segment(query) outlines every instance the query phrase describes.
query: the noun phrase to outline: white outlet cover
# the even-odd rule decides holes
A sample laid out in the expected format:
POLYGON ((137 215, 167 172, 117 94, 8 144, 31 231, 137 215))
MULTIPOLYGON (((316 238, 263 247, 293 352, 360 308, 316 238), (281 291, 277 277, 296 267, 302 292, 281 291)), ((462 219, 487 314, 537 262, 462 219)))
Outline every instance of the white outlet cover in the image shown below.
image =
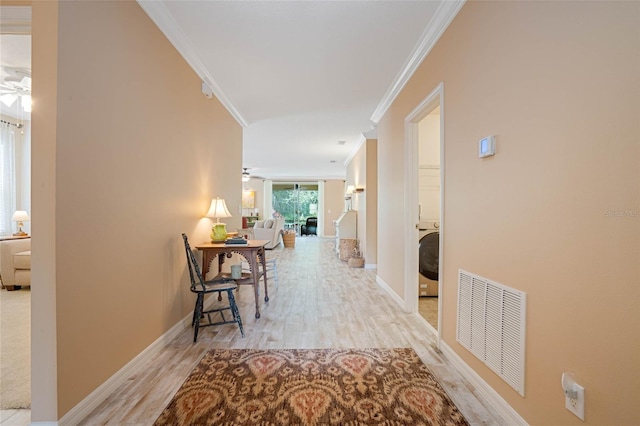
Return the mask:
POLYGON ((577 398, 573 399, 568 397, 566 397, 565 407, 579 418, 584 421, 585 417, 585 410, 584 387, 574 383, 574 386, 577 391, 577 398))

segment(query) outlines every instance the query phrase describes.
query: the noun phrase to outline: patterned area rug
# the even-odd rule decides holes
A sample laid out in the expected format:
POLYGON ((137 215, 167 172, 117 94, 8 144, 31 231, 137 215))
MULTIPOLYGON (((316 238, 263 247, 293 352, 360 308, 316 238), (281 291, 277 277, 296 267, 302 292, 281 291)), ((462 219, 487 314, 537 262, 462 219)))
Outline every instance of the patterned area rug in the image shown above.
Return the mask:
POLYGON ((466 421, 439 384, 412 349, 403 349, 298 350, 214 350, 207 353, 186 380, 154 425, 408 425, 468 425, 466 421))

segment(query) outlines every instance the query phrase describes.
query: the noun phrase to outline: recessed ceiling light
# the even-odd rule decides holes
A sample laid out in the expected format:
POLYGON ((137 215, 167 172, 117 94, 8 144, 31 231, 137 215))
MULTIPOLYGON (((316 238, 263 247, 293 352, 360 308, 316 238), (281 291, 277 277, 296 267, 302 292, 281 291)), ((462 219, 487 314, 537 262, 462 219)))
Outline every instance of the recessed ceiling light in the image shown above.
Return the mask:
POLYGON ((345 145, 346 141, 342 140, 340 140, 336 143, 339 145, 345 145))
POLYGON ((330 160, 330 163, 336 163, 336 160, 330 160))

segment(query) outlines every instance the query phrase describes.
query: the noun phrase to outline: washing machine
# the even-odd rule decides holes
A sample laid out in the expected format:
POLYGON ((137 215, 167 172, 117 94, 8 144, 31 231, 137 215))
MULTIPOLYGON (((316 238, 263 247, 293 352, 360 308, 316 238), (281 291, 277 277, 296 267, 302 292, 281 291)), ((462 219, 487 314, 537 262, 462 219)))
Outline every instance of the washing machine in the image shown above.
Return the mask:
POLYGON ((419 260, 418 264, 419 272, 419 297, 438 296, 438 282, 439 260, 439 220, 426 220, 419 223, 419 260))

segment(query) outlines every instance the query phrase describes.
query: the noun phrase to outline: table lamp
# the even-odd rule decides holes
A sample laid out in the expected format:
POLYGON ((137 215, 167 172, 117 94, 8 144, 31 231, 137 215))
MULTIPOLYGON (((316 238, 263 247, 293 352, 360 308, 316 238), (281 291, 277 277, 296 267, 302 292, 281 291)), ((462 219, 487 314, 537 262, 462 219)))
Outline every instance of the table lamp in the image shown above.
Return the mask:
POLYGON ((214 198, 211 203, 210 208, 205 217, 214 218, 217 220, 212 226, 211 237, 211 241, 215 243, 226 241, 227 235, 226 224, 220 222, 220 218, 225 218, 232 217, 226 206, 224 199, 218 198, 214 198))
POLYGON ((17 236, 27 236, 28 234, 23 231, 22 228, 24 225, 23 221, 30 221, 29 216, 27 212, 25 211, 17 211, 12 215, 12 220, 17 222, 18 230, 17 232, 12 235, 17 236))

